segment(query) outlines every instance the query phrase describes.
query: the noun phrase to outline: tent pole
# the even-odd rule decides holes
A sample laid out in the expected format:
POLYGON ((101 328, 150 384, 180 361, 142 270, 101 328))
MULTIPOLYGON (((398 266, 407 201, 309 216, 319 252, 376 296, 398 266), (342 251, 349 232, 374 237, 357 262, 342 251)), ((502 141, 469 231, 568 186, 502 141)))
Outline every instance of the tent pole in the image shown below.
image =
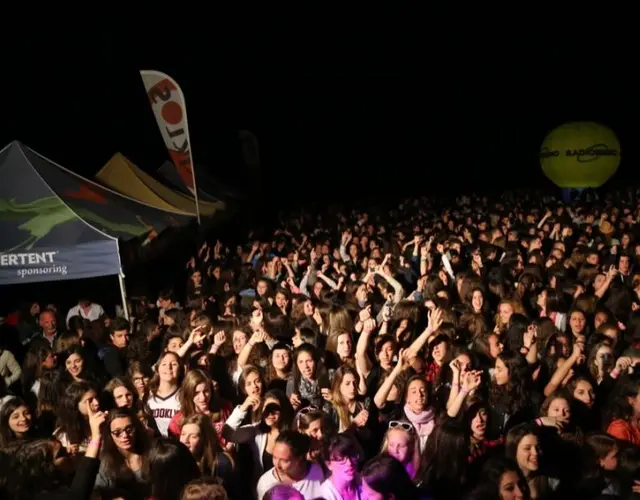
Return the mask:
POLYGON ((125 277, 123 272, 121 268, 119 275, 118 276, 120 287, 121 297, 124 315, 127 320, 130 320, 128 307, 127 306, 127 299, 126 288, 124 278, 125 277))

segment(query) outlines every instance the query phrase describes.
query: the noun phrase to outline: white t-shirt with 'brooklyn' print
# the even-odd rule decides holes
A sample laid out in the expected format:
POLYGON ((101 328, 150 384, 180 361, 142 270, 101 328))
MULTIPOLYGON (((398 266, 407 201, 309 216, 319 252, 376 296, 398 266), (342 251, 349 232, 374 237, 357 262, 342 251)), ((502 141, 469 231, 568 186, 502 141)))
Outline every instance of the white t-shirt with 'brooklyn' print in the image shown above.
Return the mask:
POLYGON ((159 431, 164 436, 168 436, 168 430, 169 424, 174 415, 180 411, 181 407, 178 397, 179 393, 179 389, 176 389, 173 393, 163 398, 157 395, 150 395, 147 400, 147 404, 155 421, 159 431))

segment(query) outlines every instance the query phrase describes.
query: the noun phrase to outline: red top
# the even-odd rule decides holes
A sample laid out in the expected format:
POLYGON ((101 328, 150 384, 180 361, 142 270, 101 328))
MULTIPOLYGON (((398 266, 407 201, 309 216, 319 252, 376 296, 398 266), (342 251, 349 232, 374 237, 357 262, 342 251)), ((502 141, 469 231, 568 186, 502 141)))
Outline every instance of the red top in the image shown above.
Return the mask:
POLYGON ((425 376, 426 381, 431 384, 435 383, 441 367, 434 361, 432 361, 427 364, 427 368, 425 376))
POLYGON ((10 326, 17 327, 20 320, 20 316, 19 312, 15 312, 8 314, 5 318, 5 323, 10 326))
POLYGON ((501 437, 495 440, 485 440, 478 442, 472 443, 468 460, 469 464, 473 462, 477 459, 481 457, 491 450, 491 449, 504 444, 504 437, 501 437))
POLYGON ((634 445, 640 446, 640 430, 637 425, 635 425, 628 421, 620 419, 616 419, 610 423, 607 429, 607 433, 620 440, 629 442, 634 445))
MULTIPOLYGON (((222 436, 222 431, 224 424, 230 415, 233 408, 230 402, 223 400, 221 409, 220 411, 221 419, 213 423, 214 429, 215 429, 221 444, 224 448, 227 442, 222 436)), ((168 430, 170 435, 177 437, 180 437, 183 416, 183 412, 179 410, 172 418, 169 424, 168 430)))

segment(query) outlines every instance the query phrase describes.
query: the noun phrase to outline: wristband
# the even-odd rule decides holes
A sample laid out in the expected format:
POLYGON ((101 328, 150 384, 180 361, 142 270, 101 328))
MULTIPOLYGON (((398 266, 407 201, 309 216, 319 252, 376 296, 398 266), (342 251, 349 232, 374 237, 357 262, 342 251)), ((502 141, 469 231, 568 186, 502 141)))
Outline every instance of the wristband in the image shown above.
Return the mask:
POLYGON ((89 441, 88 446, 100 447, 101 444, 101 440, 100 439, 94 440, 93 439, 89 441))
POLYGON ((452 387, 460 387, 460 383, 454 382, 453 384, 452 382, 452 387))
POLYGON ((536 418, 535 421, 536 425, 541 426, 543 425, 541 418, 536 418))
POLYGON ((618 379, 617 378, 620 374, 620 370, 616 367, 610 373, 610 377, 614 379, 618 379))
POLYGON ((460 393, 465 394, 463 395, 467 395, 470 391, 468 388, 463 387, 460 391, 460 393))

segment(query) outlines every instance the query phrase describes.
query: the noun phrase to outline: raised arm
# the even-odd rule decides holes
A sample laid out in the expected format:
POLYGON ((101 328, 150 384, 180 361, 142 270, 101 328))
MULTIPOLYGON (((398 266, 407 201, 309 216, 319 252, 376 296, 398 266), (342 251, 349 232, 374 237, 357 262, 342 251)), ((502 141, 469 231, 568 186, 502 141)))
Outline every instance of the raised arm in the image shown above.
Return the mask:
POLYGON ((398 355, 398 360, 396 365, 386 378, 374 396, 374 403, 379 410, 384 407, 387 401, 390 392, 397 378, 407 366, 405 351, 401 349, 398 355))
POLYGON ((481 382, 482 371, 472 371, 464 374, 462 378, 461 387, 454 400, 449 402, 447 406, 447 413, 449 417, 454 418, 457 416, 460 411, 467 396, 475 391, 479 386, 481 382))
POLYGON ((352 237, 350 231, 346 230, 342 235, 341 242, 339 249, 341 259, 346 263, 351 262, 351 258, 347 252, 347 246, 351 240, 352 237))
POLYGON ((583 355, 582 346, 575 342, 573 346, 573 351, 571 355, 561 366, 557 368, 552 377, 544 389, 544 393, 545 397, 552 393, 560 386, 567 376, 574 365, 578 362, 579 358, 583 355))
POLYGON ((383 266, 381 266, 376 270, 376 274, 382 277, 394 288, 395 294, 393 300, 395 304, 399 303, 402 299, 404 295, 404 289, 400 283, 394 278, 383 271, 383 266))
POLYGON ((428 313, 428 325, 421 335, 416 338, 407 350, 411 356, 417 356, 424 346, 435 334, 442 324, 443 322, 443 315, 442 310, 436 309, 433 311, 428 313))
POLYGON ((222 434, 226 440, 236 443, 245 443, 253 440, 256 435, 259 431, 258 424, 241 425, 250 409, 257 410, 260 405, 260 399, 255 396, 248 396, 240 406, 235 407, 231 414, 226 421, 223 427, 222 434))
POLYGON ((328 277, 321 271, 317 271, 316 276, 328 285, 332 290, 336 290, 338 289, 338 285, 335 281, 328 277))
POLYGON ((375 320, 369 318, 364 322, 360 336, 357 343, 356 349, 355 360, 358 372, 366 379, 371 372, 372 362, 369 358, 367 351, 370 337, 375 328, 375 320))
POLYGON ((192 346, 202 341, 207 336, 208 332, 205 332, 202 326, 200 326, 192 330, 186 342, 180 348, 177 353, 180 358, 184 358, 187 353, 192 346))
POLYGON ((611 265, 607 271, 605 280, 599 288, 594 291, 594 293, 600 300, 604 296, 614 279, 618 275, 618 271, 615 266, 611 265))
POLYGON ((257 241, 253 243, 251 250, 248 256, 247 257, 245 262, 248 263, 252 264, 255 257, 259 250, 260 245, 261 244, 257 241))

